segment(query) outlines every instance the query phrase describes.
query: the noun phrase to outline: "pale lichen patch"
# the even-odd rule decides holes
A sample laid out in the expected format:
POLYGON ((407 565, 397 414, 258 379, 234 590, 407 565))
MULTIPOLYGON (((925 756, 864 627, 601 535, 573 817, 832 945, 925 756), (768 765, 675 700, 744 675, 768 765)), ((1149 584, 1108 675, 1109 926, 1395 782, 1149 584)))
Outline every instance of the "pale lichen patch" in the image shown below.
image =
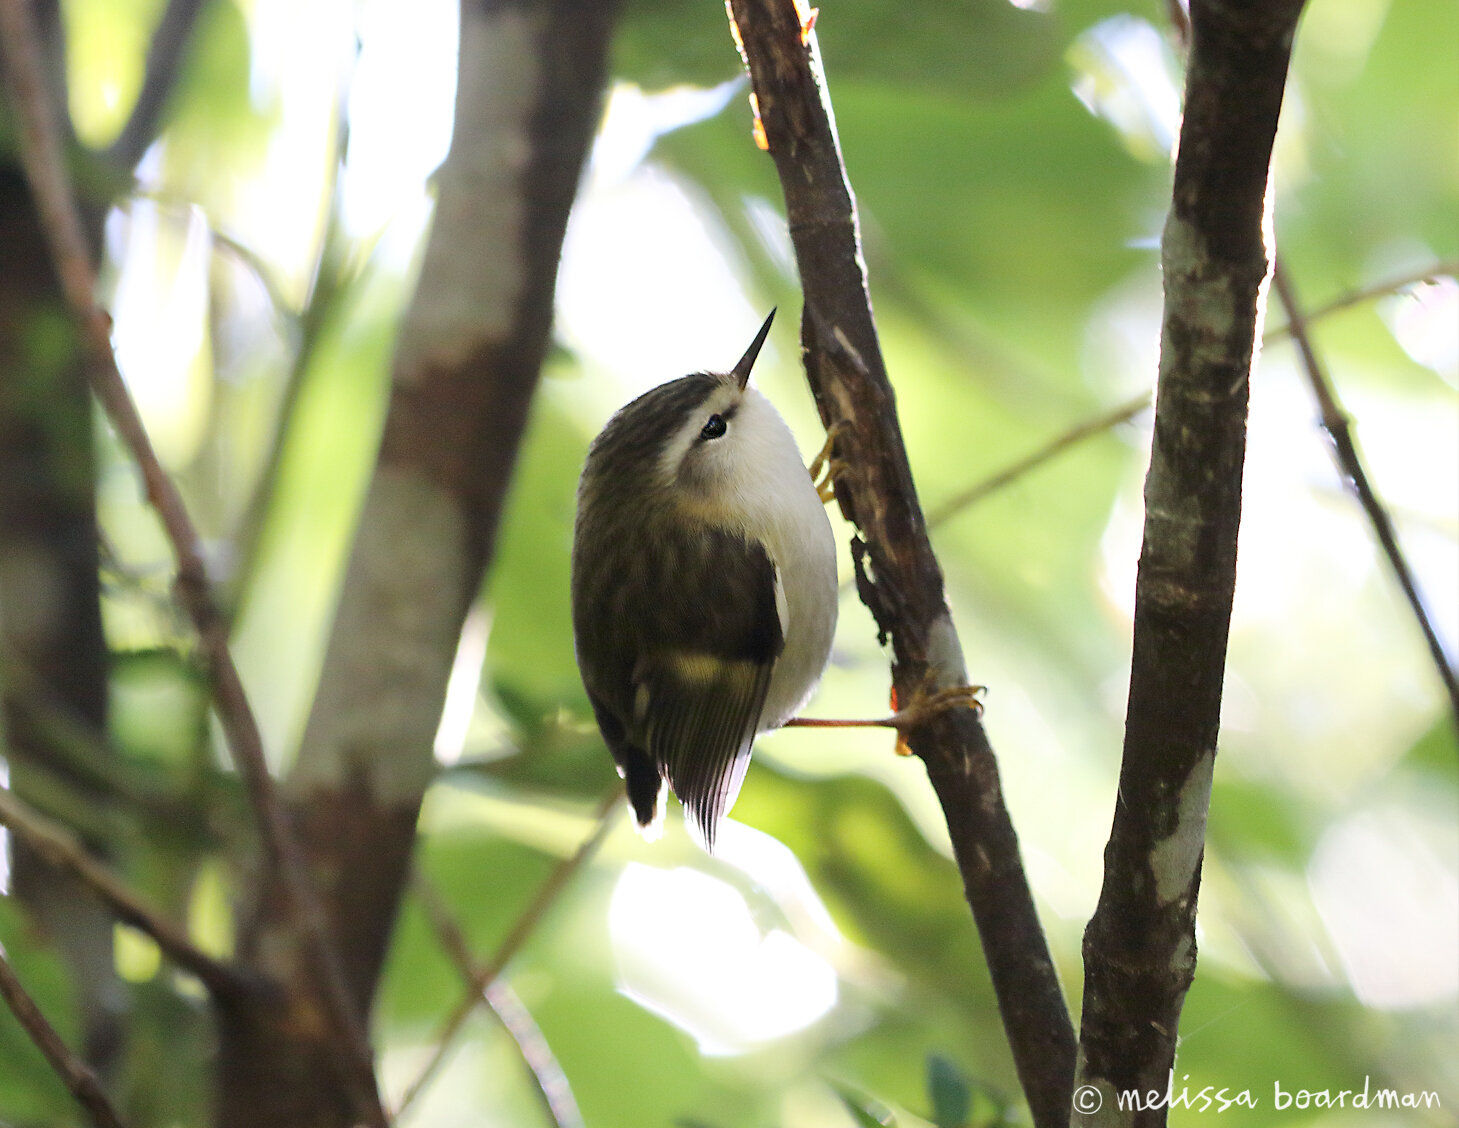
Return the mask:
POLYGON ((1172 212, 1167 219, 1162 239, 1162 266, 1165 283, 1167 306, 1166 338, 1162 342, 1162 376, 1169 365, 1176 363, 1189 370, 1190 366, 1229 361, 1230 338, 1243 322, 1236 281, 1213 261, 1210 249, 1198 229, 1172 212), (1187 350, 1183 356, 1175 356, 1170 348, 1169 329, 1171 320, 1179 323, 1187 350))
POLYGON ((1150 856, 1150 867, 1156 883, 1157 898, 1161 904, 1167 904, 1184 895, 1188 889, 1203 850, 1215 756, 1214 749, 1203 754, 1192 767, 1180 791, 1176 826, 1173 832, 1155 845, 1150 856))
POLYGON ((929 624, 927 639, 927 655, 934 677, 937 690, 956 688, 968 684, 964 657, 956 630, 949 613, 945 610, 929 624))

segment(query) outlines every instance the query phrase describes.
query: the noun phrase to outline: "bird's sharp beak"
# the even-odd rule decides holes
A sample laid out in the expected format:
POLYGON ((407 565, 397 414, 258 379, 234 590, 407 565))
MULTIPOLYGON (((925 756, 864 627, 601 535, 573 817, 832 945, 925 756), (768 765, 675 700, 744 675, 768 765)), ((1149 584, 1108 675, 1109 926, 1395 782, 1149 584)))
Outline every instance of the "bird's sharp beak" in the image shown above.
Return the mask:
POLYGON ((754 363, 768 335, 777 310, 773 308, 743 356, 735 366, 730 375, 735 378, 742 389, 746 386, 754 363))

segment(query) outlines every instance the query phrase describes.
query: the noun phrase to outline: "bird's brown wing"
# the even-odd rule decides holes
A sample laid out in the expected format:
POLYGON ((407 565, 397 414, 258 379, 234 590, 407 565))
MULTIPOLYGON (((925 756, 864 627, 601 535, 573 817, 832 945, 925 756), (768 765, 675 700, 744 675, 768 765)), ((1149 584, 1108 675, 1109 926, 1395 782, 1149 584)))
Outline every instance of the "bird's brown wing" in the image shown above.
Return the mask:
POLYGON ((645 663, 638 684, 646 699, 645 724, 647 751, 687 810, 691 825, 708 849, 712 849, 718 824, 733 802, 743 781, 774 664, 726 659, 713 655, 680 651, 663 654, 645 663))
POLYGON ((582 560, 581 592, 594 591, 600 604, 575 607, 581 664, 602 732, 624 772, 639 821, 647 826, 655 816, 659 776, 665 777, 689 813, 691 825, 707 847, 712 847, 717 824, 732 803, 742 782, 775 662, 784 646, 776 599, 776 569, 763 548, 735 534, 700 527, 636 546, 631 565, 620 575, 586 575, 594 562, 582 560), (586 631, 596 632, 592 646, 582 645, 586 631))

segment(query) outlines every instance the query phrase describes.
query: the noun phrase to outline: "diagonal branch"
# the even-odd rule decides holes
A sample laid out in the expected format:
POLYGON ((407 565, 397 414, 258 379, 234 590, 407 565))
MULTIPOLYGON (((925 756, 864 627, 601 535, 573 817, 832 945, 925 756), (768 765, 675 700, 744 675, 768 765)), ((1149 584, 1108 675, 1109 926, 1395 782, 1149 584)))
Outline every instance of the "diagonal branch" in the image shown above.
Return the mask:
MULTIPOLYGON (((929 529, 938 527, 1074 446, 1121 423, 1128 422, 1151 405, 1151 396, 1147 393, 1133 398, 1116 407, 1082 422, 1057 435, 1036 450, 937 504, 929 510, 926 521, 929 529)), ((1302 332, 1315 321, 1364 302, 1396 293, 1411 285, 1459 273, 1459 263, 1440 262, 1429 267, 1342 294, 1305 315, 1300 322, 1302 332)), ((1297 335, 1300 327, 1295 317, 1290 323, 1268 329, 1263 338, 1266 345, 1297 335)))
POLYGON ((182 929, 168 920, 92 857, 69 831, 27 807, 7 789, 0 789, 0 822, 58 871, 70 873, 96 894, 120 920, 149 935, 168 958, 200 979, 216 997, 236 994, 245 981, 238 971, 197 948, 182 929))
POLYGON ((1270 160, 1301 0, 1195 0, 1183 123, 1162 252, 1165 303, 1152 453, 1145 488, 1144 538, 1136 586, 1133 653, 1121 773, 1099 904, 1084 936, 1085 980, 1075 1124, 1165 1124, 1166 1108, 1159 1102, 1140 1112, 1118 1098, 1134 1090, 1164 1092, 1174 1062, 1180 1012, 1195 969, 1195 920, 1235 578, 1250 371, 1260 326, 1261 294, 1268 268, 1265 238, 1270 160))
POLYGON ((548 876, 518 917, 489 960, 481 964, 473 964, 461 1001, 436 1034, 433 1054, 416 1078, 406 1089, 395 1110, 396 1119, 403 1115, 430 1082, 443 1062, 451 1044, 488 989, 535 931, 542 919, 568 886, 573 878, 592 858, 611 828, 611 817, 622 797, 622 789, 615 785, 602 799, 595 813, 596 827, 573 854, 563 859, 548 876))
POLYGON ((1438 673, 1448 695, 1455 725, 1459 728, 1459 678, 1439 636, 1386 509, 1374 491, 1352 433, 1350 420, 1343 408, 1318 357, 1308 329, 1308 323, 1280 257, 1274 265, 1274 284, 1288 319, 1288 327, 1319 408, 1322 425, 1332 440, 1334 457, 1346 485, 1353 491, 1368 519, 1421 630, 1438 673))
POLYGON ((196 531, 177 490, 160 465, 143 424, 119 372, 110 342, 110 319, 96 303, 94 275, 54 122, 45 96, 35 37, 26 0, 0 0, 0 36, 5 76, 16 117, 23 161, 67 302, 79 322, 93 389, 117 432, 136 458, 150 501, 160 517, 177 559, 177 596, 194 621, 212 681, 216 709, 237 768, 245 781, 269 863, 279 873, 304 935, 315 988, 341 1048, 339 1065, 361 1113, 372 1126, 386 1122, 374 1081, 372 1055, 361 1020, 347 992, 321 910, 265 760, 261 736, 228 646, 225 624, 212 597, 196 531))
POLYGON ((1085 440, 1130 420, 1149 408, 1151 401, 1150 393, 1143 393, 1114 408, 1088 419, 1061 433, 1036 450, 938 504, 927 513, 926 524, 929 529, 939 526, 1067 450, 1085 440))
MULTIPOLYGON (((1362 303, 1396 294, 1411 286, 1445 277, 1459 276, 1459 261, 1440 261, 1428 267, 1420 269, 1368 286, 1350 290, 1313 309, 1305 311, 1305 323, 1309 326, 1319 320, 1362 303)), ((1263 343, 1270 344, 1293 335, 1294 325, 1288 324, 1266 330, 1263 343)))
MULTIPOLYGON (((480 989, 479 994, 512 1038, 535 1081, 547 1113, 559 1128, 583 1128, 584 1122, 566 1074, 544 1037, 540 1028, 507 982, 498 975, 480 989)), ((480 973, 463 932, 440 891, 418 870, 414 876, 414 890, 442 947, 465 982, 474 987, 480 973)))
POLYGON ((114 169, 130 171, 134 168, 157 135, 163 112, 176 85, 182 57, 192 39, 192 32, 204 0, 169 0, 150 42, 142 85, 129 117, 120 133, 105 153, 105 159, 114 169))
MULTIPOLYGON (((805 298, 801 340, 808 377, 824 423, 835 431, 839 473, 835 492, 843 512, 860 530, 852 543, 859 592, 893 649, 892 679, 900 702, 910 702, 920 693, 968 684, 963 657, 914 487, 872 313, 853 197, 844 170, 810 14, 803 18, 792 0, 732 0, 731 15, 749 70, 763 130, 780 179, 805 298)), ((1019 855, 1017 839, 1004 804, 996 761, 976 710, 944 710, 908 733, 910 748, 923 759, 946 817, 953 848, 980 936, 1019 1077, 1038 1128, 1066 1123, 1075 1052, 1073 1029, 1019 855)))
POLYGON ((104 1092, 96 1075, 63 1041, 16 976, 0 946, 0 994, 22 1027, 76 1100, 87 1112, 96 1128, 123 1128, 122 1122, 104 1092))

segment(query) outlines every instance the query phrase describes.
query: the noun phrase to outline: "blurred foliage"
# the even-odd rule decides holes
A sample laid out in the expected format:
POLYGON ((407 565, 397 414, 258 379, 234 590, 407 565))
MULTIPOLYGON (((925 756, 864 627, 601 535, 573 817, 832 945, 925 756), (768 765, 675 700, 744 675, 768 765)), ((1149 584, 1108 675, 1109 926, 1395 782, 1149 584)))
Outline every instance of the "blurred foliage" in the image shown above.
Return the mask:
MULTIPOLYGON (((1459 930, 1459 797, 1454 729, 1419 637, 1331 463, 1289 344, 1272 341, 1254 383, 1246 521, 1200 918, 1201 964, 1185 1010, 1175 1087, 1251 1089, 1244 1125, 1440 1124, 1459 1104, 1454 947, 1459 930), (1272 1089, 1357 1087, 1438 1091, 1445 1112, 1394 1118, 1273 1108, 1272 1089)), ((974 929, 926 778, 879 737, 785 733, 764 740, 735 815, 749 830, 713 860, 694 851, 674 819, 660 844, 638 842, 622 819, 509 963, 507 976, 558 1062, 589 1126, 996 1125, 1025 1117, 974 929), (788 1000, 828 968, 835 998, 814 1020, 756 1039, 772 1010, 727 1022, 741 965, 694 966, 695 946, 745 961, 744 993, 772 974, 788 1000), (683 902, 625 910, 630 874, 679 883, 683 902), (624 987, 633 962, 660 967, 662 995, 624 987)), ((109 222, 107 276, 115 292, 150 277, 154 342, 197 338, 187 355, 144 349, 127 373, 157 428, 179 428, 169 451, 236 613, 235 644, 275 764, 285 770, 303 725, 384 405, 394 327, 410 291, 432 155, 412 149, 412 82, 392 87, 400 121, 341 120, 359 52, 387 55, 387 4, 209 3, 163 137, 109 222), (383 129, 416 182, 389 200, 383 229, 349 221, 356 140, 383 129), (176 288, 205 290, 190 325, 167 300, 176 288)), ((880 325, 918 484, 928 508, 1153 383, 1159 321, 1158 237, 1164 211, 1175 62, 1158 3, 916 4, 823 3, 817 29, 861 220, 880 325)), ((624 341, 713 367, 767 305, 799 310, 772 163, 752 146, 742 82, 699 119, 663 91, 738 82, 740 69, 718 4, 630 2, 614 49, 618 91, 565 257, 558 342, 530 423, 483 607, 489 634, 474 707, 422 814, 420 863, 485 961, 555 866, 591 832, 596 801, 614 783, 573 668, 566 585, 575 477, 589 436, 633 390, 681 372, 618 361, 624 341), (683 311, 681 295, 718 280, 723 306, 683 311)), ((1117 772, 1148 415, 1078 446, 934 531, 972 672, 990 687, 987 720, 1052 949, 1077 1014, 1081 931, 1097 897, 1117 772)), ((1282 255, 1311 305, 1459 257, 1459 9, 1448 0, 1313 0, 1300 33, 1278 152, 1276 224, 1282 255)), ((186 630, 169 602, 167 554, 130 468, 105 435, 99 495, 109 550, 106 619, 112 648, 117 863, 145 893, 226 952, 232 891, 247 878, 248 832, 200 698, 186 630)), ((1453 282, 1354 305, 1317 323, 1317 340, 1451 647, 1459 630, 1459 410, 1454 363, 1417 361, 1402 319, 1455 339, 1453 282)), ((196 987, 124 943, 130 1039, 121 1092, 137 1127, 206 1123, 208 1020, 196 987)), ((373 1020, 389 1094, 406 1090, 463 987, 419 906, 407 899, 373 1020)), ((84 140, 105 145, 138 85, 156 4, 67 0, 73 114, 84 140)), ((403 1124, 546 1124, 518 1047, 490 1014, 479 1014, 403 1124)), ((886 669, 868 619, 848 592, 836 654, 814 713, 868 714, 885 704, 886 669)), ((0 1014, 0 1122, 50 1126, 80 1121, 7 1014, 0 1014)), ((74 1035, 71 991, 55 959, 0 897, 0 943, 55 1023, 74 1035)), ((756 373, 812 451, 820 445, 786 328, 756 373)))
MULTIPOLYGON (((37 1048, 16 1021, 7 1006, 0 1009, 0 1096, 5 1120, 20 1124, 68 1126, 83 1124, 82 1114, 37 1048)), ((0 949, 26 990, 63 1040, 75 1045, 79 1024, 75 1011, 75 993, 61 962, 56 954, 32 935, 18 905, 7 897, 0 897, 0 949)))

